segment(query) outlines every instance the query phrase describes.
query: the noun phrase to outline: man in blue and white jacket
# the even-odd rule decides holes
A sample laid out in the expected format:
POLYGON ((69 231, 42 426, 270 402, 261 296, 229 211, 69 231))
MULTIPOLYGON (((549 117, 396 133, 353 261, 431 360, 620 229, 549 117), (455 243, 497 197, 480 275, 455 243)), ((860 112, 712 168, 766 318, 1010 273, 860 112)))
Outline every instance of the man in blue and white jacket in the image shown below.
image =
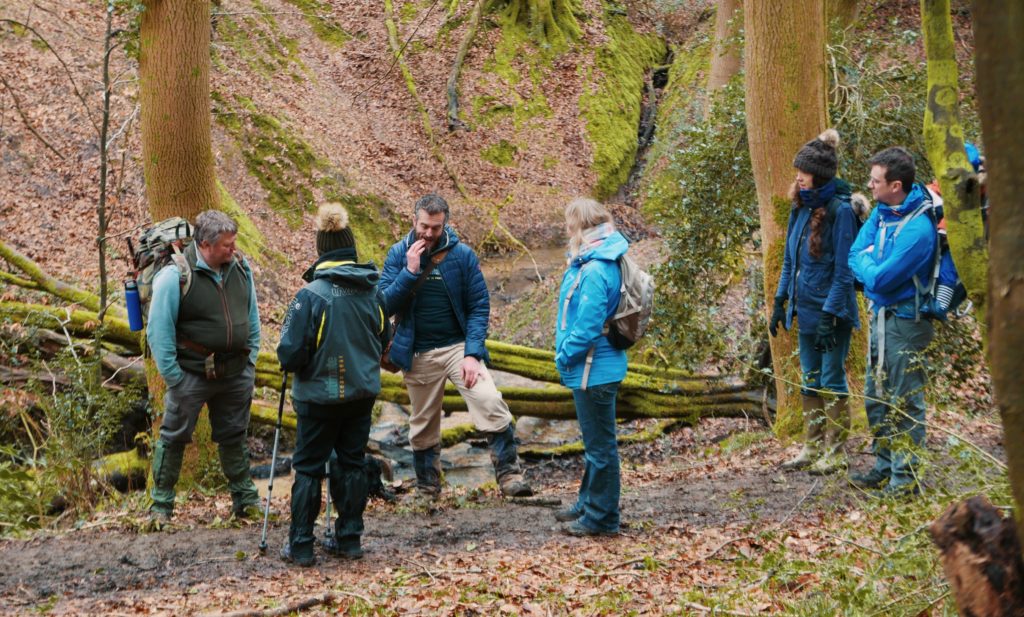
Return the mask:
POLYGON ((912 155, 905 148, 893 147, 880 152, 870 159, 870 190, 878 204, 860 231, 850 250, 849 265, 857 280, 862 282, 873 313, 870 331, 870 352, 865 387, 866 410, 873 433, 873 448, 876 458, 873 468, 866 473, 852 475, 851 482, 863 488, 883 488, 882 494, 893 496, 916 494, 919 490, 918 459, 916 453, 925 443, 925 407, 924 390, 926 379, 922 353, 932 340, 933 327, 917 283, 928 281, 934 262, 936 235, 931 195, 923 185, 915 183, 915 166, 912 155))
POLYGON ((388 250, 380 283, 389 316, 395 316, 395 334, 389 352, 389 360, 401 368, 411 403, 410 442, 413 451, 418 493, 434 499, 441 491, 440 426, 445 383, 450 379, 465 399, 470 416, 476 428, 487 435, 496 477, 502 493, 508 496, 527 496, 533 493, 523 477, 516 449, 512 416, 484 363, 489 357, 485 346, 489 317, 489 293, 475 252, 462 242, 448 225, 449 207, 442 197, 433 193, 420 198, 415 204, 412 231, 388 250))

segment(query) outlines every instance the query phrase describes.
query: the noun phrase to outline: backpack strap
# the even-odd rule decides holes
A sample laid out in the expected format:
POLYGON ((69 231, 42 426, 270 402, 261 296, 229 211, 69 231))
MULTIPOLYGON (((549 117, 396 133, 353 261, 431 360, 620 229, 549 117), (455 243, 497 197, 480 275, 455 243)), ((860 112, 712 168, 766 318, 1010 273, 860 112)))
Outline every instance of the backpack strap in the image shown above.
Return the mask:
POLYGON ((179 284, 180 296, 183 298, 190 290, 192 283, 192 269, 188 263, 184 254, 180 251, 176 245, 172 244, 173 251, 170 257, 173 264, 177 267, 179 275, 179 284))
MULTIPOLYGON (((923 283, 915 272, 912 278, 915 288, 915 321, 920 321, 922 299, 932 295, 935 283, 937 282, 941 265, 941 251, 937 241, 933 254, 933 266, 927 284, 923 283)), ((933 234, 937 234, 937 222, 935 218, 935 205, 932 199, 927 198, 924 202, 909 215, 901 219, 894 232, 894 240, 909 222, 923 215, 927 215, 932 225, 933 234)))

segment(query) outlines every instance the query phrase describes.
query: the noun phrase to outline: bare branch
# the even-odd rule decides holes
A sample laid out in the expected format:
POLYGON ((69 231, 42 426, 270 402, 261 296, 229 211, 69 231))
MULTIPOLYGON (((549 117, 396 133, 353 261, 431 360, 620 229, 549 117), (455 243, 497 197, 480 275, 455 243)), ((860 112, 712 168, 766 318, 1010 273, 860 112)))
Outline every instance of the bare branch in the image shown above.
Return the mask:
POLYGON ((51 51, 63 68, 67 75, 72 85, 73 90, 85 109, 86 116, 93 126, 95 131, 99 134, 99 127, 92 115, 91 110, 85 98, 78 88, 70 69, 58 53, 40 33, 30 26, 19 21, 5 18, 0 18, 0 23, 8 23, 25 29, 31 32, 41 41, 46 45, 47 49, 51 51))
POLYGON ((39 133, 35 129, 22 109, 18 98, 14 90, 0 73, 0 82, 10 94, 16 109, 27 129, 44 145, 63 161, 65 157, 39 133))

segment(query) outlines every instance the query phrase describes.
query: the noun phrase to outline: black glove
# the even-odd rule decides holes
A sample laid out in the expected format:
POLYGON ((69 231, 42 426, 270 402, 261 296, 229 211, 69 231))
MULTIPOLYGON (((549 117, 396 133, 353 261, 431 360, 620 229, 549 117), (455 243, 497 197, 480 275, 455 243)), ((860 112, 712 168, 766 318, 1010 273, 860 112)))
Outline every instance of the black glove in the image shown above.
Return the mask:
POLYGON ((837 346, 837 340, 835 332, 837 324, 837 317, 828 313, 823 313, 816 328, 816 337, 814 347, 815 351, 822 353, 826 353, 831 351, 837 346))
POLYGON ((769 322, 768 328, 771 335, 773 337, 777 336, 778 328, 781 325, 784 329, 785 317, 785 297, 775 297, 773 309, 769 322))

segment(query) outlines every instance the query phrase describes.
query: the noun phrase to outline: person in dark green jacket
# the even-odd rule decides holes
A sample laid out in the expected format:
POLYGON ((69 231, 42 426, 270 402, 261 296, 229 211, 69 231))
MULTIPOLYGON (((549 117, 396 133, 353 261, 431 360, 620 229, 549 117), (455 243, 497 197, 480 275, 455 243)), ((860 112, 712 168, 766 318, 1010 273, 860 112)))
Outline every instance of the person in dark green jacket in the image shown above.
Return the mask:
POLYGON ((336 556, 352 559, 363 557, 360 540, 364 528, 362 515, 369 495, 364 455, 369 435, 373 405, 380 390, 380 356, 390 333, 382 298, 378 291, 379 272, 373 262, 359 263, 347 212, 340 204, 327 203, 318 210, 316 246, 319 258, 302 276, 307 283, 290 303, 276 352, 283 370, 294 374, 291 403, 298 417, 296 449, 291 464, 296 473, 291 496, 291 521, 288 539, 282 551, 282 558, 302 566, 314 565, 314 525, 321 504, 321 482, 332 451, 337 454, 341 480, 330 483, 331 498, 339 510, 334 531, 336 542, 327 549, 336 556))

